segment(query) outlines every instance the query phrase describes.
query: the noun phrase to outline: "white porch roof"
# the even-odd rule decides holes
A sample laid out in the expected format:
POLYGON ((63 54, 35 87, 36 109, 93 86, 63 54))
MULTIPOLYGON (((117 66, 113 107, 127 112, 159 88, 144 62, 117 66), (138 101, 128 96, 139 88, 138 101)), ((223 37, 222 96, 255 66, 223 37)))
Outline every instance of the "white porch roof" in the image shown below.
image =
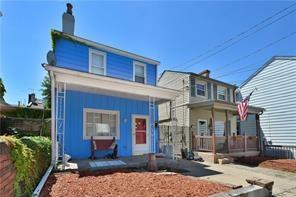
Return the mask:
POLYGON ((159 103, 175 99, 175 98, 180 92, 176 90, 155 86, 151 85, 143 84, 111 77, 104 76, 72 70, 44 64, 44 68, 48 71, 53 72, 56 82, 62 82, 73 87, 86 87, 82 90, 89 91, 95 90, 104 93, 111 94, 116 96, 127 97, 137 99, 148 99, 149 96, 155 99, 155 101, 159 103))
MULTIPOLYGON (((237 112, 237 105, 238 104, 229 102, 214 100, 216 101, 202 101, 191 103, 188 104, 188 107, 193 108, 197 107, 202 108, 210 109, 211 108, 223 110, 228 110, 233 112, 237 112)), ((253 106, 249 106, 248 112, 251 113, 257 114, 263 112, 264 110, 264 108, 257 107, 253 106)))

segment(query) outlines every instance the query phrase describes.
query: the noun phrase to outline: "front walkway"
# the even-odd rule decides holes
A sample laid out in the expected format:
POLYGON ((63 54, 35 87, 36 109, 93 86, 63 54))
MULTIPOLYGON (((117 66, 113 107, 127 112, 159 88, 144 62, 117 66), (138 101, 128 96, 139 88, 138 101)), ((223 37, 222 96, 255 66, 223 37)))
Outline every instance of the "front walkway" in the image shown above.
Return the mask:
POLYGON ((206 169, 213 171, 220 172, 214 175, 205 176, 201 177, 201 178, 213 181, 230 184, 238 185, 242 185, 244 186, 249 184, 245 180, 249 178, 257 177, 274 181, 273 192, 274 196, 296 196, 296 173, 292 173, 274 170, 265 168, 257 167, 250 167, 236 164, 232 164, 222 165, 205 162, 203 164, 207 165, 206 169))
MULTIPOLYGON (((144 154, 143 156, 121 157, 117 160, 107 159, 97 159, 93 161, 88 159, 84 160, 72 160, 69 162, 69 166, 65 166, 65 169, 62 169, 62 165, 58 165, 57 171, 65 171, 70 170, 87 171, 91 170, 92 171, 98 170, 113 169, 119 169, 130 168, 128 169, 137 168, 147 168, 148 156, 144 154), (112 162, 119 165, 112 165, 102 166, 99 164, 105 163, 112 162)), ((185 172, 184 174, 197 177, 213 175, 221 172, 213 171, 205 168, 209 167, 201 163, 184 160, 174 160, 166 158, 157 158, 157 164, 160 169, 177 170, 185 172)))

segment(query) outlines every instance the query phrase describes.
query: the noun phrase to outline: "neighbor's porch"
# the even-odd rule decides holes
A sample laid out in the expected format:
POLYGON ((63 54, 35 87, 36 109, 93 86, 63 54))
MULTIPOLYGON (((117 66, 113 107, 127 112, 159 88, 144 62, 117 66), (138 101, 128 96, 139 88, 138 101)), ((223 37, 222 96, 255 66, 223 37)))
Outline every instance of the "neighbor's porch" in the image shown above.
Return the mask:
POLYGON ((196 114, 191 114, 191 126, 196 122, 195 130, 193 127, 192 138, 192 151, 212 153, 214 155, 221 155, 226 157, 230 156, 243 156, 251 154, 259 155, 260 149, 260 122, 259 115, 263 109, 261 108, 250 106, 249 109, 248 119, 244 122, 239 120, 235 103, 232 103, 220 101, 207 101, 188 105, 191 109, 191 113, 198 113, 196 114), (198 108, 198 112, 194 110, 198 108))

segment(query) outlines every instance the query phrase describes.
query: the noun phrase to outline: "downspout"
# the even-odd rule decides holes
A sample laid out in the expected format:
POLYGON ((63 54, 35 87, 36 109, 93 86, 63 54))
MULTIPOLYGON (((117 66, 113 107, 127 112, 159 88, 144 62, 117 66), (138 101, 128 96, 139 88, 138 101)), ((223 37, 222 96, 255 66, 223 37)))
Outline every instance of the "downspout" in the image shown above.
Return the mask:
MULTIPOLYGON (((52 71, 50 71, 49 74, 50 74, 51 84, 51 144, 52 148, 51 153, 51 163, 47 170, 38 184, 33 193, 32 196, 39 196, 41 191, 49 176, 51 172, 54 168, 56 164, 56 147, 55 128, 55 82, 54 75, 52 71)), ((43 63, 42 66, 44 67, 43 63)))
POLYGON ((55 166, 56 164, 56 143, 55 126, 55 93, 55 78, 53 72, 54 71, 50 71, 51 85, 51 118, 51 132, 52 148, 51 161, 51 165, 55 166))

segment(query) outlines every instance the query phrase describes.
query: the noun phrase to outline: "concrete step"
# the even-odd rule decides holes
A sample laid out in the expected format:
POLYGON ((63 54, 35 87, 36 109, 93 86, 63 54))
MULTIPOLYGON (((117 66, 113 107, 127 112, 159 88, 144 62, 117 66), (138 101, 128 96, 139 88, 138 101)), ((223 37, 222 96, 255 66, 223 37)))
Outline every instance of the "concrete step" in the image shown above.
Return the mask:
POLYGON ((218 163, 222 165, 223 164, 228 164, 233 163, 234 159, 230 157, 225 157, 227 158, 222 158, 218 159, 218 163))

